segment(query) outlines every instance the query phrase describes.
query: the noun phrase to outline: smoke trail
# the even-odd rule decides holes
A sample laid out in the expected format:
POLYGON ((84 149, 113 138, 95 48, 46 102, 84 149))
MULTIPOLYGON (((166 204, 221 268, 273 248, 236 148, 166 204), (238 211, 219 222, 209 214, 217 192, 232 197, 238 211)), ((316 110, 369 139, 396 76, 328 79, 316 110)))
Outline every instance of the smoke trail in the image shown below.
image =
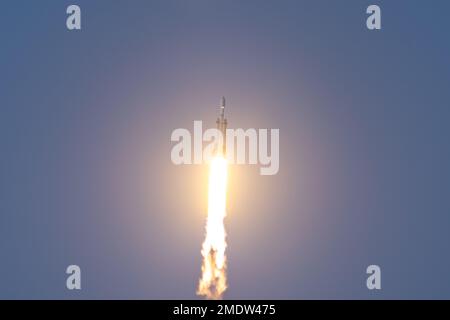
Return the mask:
POLYGON ((202 273, 196 294, 204 296, 209 299, 221 299, 225 290, 227 289, 226 268, 226 258, 225 254, 226 246, 226 236, 224 224, 224 219, 226 215, 226 196, 227 174, 227 161, 222 156, 218 156, 211 160, 210 169, 208 195, 208 214, 206 228, 206 235, 202 247, 201 253, 203 257, 202 273))

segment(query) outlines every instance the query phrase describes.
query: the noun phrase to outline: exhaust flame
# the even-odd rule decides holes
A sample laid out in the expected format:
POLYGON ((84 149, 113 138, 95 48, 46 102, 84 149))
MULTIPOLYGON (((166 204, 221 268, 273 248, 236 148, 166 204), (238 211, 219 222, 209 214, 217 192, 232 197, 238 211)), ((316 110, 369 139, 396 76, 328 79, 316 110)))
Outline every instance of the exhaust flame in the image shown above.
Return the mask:
POLYGON ((209 299, 221 299, 224 292, 227 288, 226 273, 226 258, 225 254, 226 244, 226 236, 224 224, 224 219, 226 215, 226 197, 227 175, 227 162, 225 158, 220 155, 212 159, 210 166, 208 198, 208 214, 206 228, 206 236, 202 246, 201 253, 203 257, 202 272, 198 287, 197 294, 204 296, 209 299))

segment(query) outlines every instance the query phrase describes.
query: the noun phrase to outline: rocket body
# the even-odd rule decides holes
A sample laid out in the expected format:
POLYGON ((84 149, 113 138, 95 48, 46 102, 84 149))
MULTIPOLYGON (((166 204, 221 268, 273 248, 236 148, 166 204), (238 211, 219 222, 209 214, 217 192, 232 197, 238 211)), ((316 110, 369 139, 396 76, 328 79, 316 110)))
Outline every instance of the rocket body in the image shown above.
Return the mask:
POLYGON ((225 107, 226 102, 224 97, 221 98, 220 109, 220 114, 216 121, 217 127, 221 132, 222 134, 223 139, 222 144, 222 150, 220 150, 220 146, 218 152, 222 152, 222 155, 226 155, 226 139, 227 119, 224 117, 225 107))

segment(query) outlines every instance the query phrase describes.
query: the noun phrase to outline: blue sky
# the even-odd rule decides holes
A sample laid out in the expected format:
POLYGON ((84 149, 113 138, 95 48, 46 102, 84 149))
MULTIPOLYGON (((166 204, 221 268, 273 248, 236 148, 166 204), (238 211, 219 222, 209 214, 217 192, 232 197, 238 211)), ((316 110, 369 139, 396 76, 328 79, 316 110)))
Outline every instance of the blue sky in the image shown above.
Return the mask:
POLYGON ((450 298, 450 214, 450 149, 448 141, 450 134, 450 50, 448 18, 449 1, 258 1, 254 0, 202 1, 81 1, 3 1, 0 22, 0 155, 0 298, 151 298, 194 298, 201 265, 200 247, 203 240, 207 203, 207 166, 174 166, 170 160, 170 134, 174 128, 191 128, 195 119, 214 126, 220 95, 228 97, 227 117, 230 128, 280 128, 280 172, 275 176, 259 176, 259 166, 231 166, 226 225, 228 234, 229 288, 225 297, 231 299, 256 298, 318 299, 450 298), (69 32, 65 27, 66 6, 76 2, 82 9, 82 31, 69 32), (365 24, 367 5, 377 3, 382 9, 382 31, 368 31, 365 24), (65 269, 71 263, 82 267, 82 291, 67 291, 65 269), (382 271, 382 291, 368 291, 365 285, 367 265, 379 264, 382 271))

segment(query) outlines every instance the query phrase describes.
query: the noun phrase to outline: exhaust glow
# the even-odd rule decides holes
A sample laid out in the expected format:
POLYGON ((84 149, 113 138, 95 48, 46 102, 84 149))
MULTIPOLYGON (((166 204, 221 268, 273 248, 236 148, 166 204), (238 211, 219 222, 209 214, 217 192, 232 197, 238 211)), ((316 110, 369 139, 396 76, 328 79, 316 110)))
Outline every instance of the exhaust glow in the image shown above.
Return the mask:
POLYGON ((226 268, 226 258, 225 254, 226 246, 226 236, 224 224, 224 219, 226 215, 226 198, 227 176, 227 160, 222 156, 216 156, 211 160, 210 168, 208 194, 208 214, 206 228, 206 236, 202 248, 201 253, 203 257, 202 272, 198 287, 197 294, 205 297, 209 299, 221 299, 225 290, 227 289, 226 268))

